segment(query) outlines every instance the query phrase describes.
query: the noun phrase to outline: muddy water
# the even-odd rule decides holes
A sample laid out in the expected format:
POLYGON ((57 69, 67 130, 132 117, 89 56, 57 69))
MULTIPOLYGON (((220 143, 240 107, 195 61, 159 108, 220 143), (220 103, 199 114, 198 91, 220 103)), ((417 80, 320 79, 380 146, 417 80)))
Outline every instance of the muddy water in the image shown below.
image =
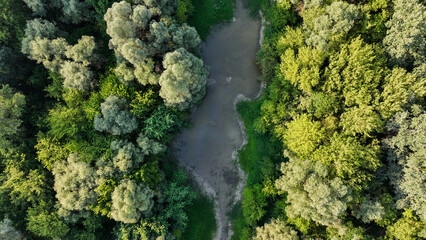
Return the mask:
POLYGON ((214 30, 202 46, 202 56, 204 61, 210 68, 210 74, 207 89, 207 94, 201 105, 197 107, 192 116, 193 127, 184 131, 177 138, 174 145, 180 164, 190 171, 206 193, 210 194, 215 200, 218 229, 215 239, 229 239, 229 220, 227 215, 233 204, 241 177, 231 154, 243 144, 243 136, 234 107, 234 103, 237 97, 243 95, 248 98, 253 98, 259 93, 260 85, 257 80, 258 72, 256 65, 256 53, 259 47, 259 41, 260 21, 250 17, 247 10, 243 8, 241 0, 237 0, 234 21, 214 30))

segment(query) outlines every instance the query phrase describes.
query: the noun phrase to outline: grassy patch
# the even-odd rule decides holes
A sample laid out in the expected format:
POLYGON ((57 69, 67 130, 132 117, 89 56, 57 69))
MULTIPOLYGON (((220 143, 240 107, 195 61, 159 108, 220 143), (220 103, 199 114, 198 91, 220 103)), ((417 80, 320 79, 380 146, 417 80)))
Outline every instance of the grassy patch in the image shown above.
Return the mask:
MULTIPOLYGON (((264 181, 268 179, 276 179, 278 172, 276 167, 279 162, 284 161, 282 154, 281 144, 277 141, 273 140, 270 135, 257 132, 255 128, 255 122, 261 113, 261 106, 263 99, 261 98, 254 101, 246 102, 242 102, 237 105, 237 110, 241 117, 245 125, 248 143, 244 148, 239 151, 239 161, 244 171, 248 174, 247 181, 246 190, 260 184, 263 185, 264 181)), ((243 213, 245 207, 251 207, 244 203, 245 199, 243 197, 243 203, 237 204, 233 209, 230 215, 232 223, 232 227, 234 232, 232 239, 251 239, 254 232, 253 227, 248 223, 249 221, 243 213)), ((282 210, 278 210, 274 199, 267 197, 268 205, 264 209, 264 214, 257 223, 260 225, 265 221, 282 213, 282 210)), ((262 196, 258 195, 253 198, 261 198, 262 196)))
POLYGON ((242 206, 241 202, 235 205, 232 210, 230 214, 230 217, 232 225, 233 235, 231 239, 233 240, 244 239, 250 239, 251 231, 246 222, 242 213, 242 206))
POLYGON ((212 26, 222 22, 231 20, 233 17, 234 4, 234 0, 191 0, 194 7, 194 11, 192 17, 191 15, 188 21, 190 25, 195 27, 203 40, 205 40, 212 26))
POLYGON ((206 240, 212 239, 216 229, 216 223, 214 211, 214 206, 212 201, 207 197, 199 193, 197 198, 189 208, 187 213, 189 218, 187 226, 183 234, 181 239, 188 240, 197 240, 201 239, 206 240))
POLYGON ((265 174, 262 170, 265 164, 278 162, 276 160, 282 160, 282 155, 280 143, 277 141, 272 141, 270 134, 264 134, 257 132, 254 126, 255 120, 260 117, 261 111, 262 98, 253 101, 247 102, 240 102, 237 106, 237 110, 241 117, 245 125, 248 143, 239 152, 239 162, 244 170, 248 175, 247 186, 251 186, 257 183, 260 183, 265 174))

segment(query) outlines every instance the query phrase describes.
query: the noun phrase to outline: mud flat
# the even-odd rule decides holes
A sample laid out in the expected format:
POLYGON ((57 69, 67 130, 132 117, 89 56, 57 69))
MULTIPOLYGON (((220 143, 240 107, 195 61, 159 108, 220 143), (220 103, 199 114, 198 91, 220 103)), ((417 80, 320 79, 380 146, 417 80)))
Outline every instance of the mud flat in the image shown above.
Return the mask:
POLYGON ((215 239, 222 240, 229 239, 231 234, 229 223, 228 214, 233 204, 240 198, 244 180, 244 174, 235 161, 236 150, 244 144, 244 134, 234 107, 236 102, 243 99, 251 99, 256 97, 260 90, 260 84, 257 80, 259 74, 256 64, 256 54, 259 47, 259 32, 261 28, 261 21, 250 17, 247 9, 243 8, 242 0, 237 0, 234 20, 228 24, 215 28, 202 46, 202 56, 206 65, 210 67, 210 74, 207 89, 207 94, 201 105, 196 108, 191 117, 193 124, 192 128, 183 131, 174 141, 173 146, 180 165, 188 170, 188 171, 207 194, 214 199, 217 228, 215 239))

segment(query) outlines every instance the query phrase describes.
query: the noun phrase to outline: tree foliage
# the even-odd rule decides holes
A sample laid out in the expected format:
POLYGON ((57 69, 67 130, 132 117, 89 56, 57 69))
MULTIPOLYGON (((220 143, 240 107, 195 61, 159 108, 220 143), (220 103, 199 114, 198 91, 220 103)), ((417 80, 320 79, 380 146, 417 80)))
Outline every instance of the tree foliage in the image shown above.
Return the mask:
POLYGON ((47 38, 41 38, 36 35, 35 39, 29 42, 28 53, 31 59, 43 64, 49 71, 59 72, 64 79, 64 87, 70 89, 76 89, 82 91, 90 89, 92 84, 91 81, 93 75, 91 71, 88 67, 92 53, 95 48, 94 37, 83 36, 73 47, 69 45, 64 38, 57 38, 50 40, 47 38))
POLYGON ((60 219, 56 212, 52 211, 45 202, 41 202, 40 204, 33 207, 28 210, 27 218, 29 223, 27 229, 39 237, 56 238, 64 237, 68 233, 70 229, 64 222, 62 219, 60 219))
POLYGON ((284 239, 293 240, 298 240, 300 239, 297 233, 293 228, 289 226, 283 221, 279 219, 275 219, 268 223, 267 223, 261 227, 257 227, 256 230, 256 234, 254 238, 256 240, 280 240, 284 239))
POLYGON ((173 52, 165 54, 163 65, 166 70, 161 75, 159 83, 161 87, 160 91, 160 95, 164 100, 166 105, 179 108, 181 110, 189 108, 200 101, 204 97, 206 89, 206 84, 208 73, 201 60, 182 48, 180 48, 173 52))
POLYGON ((387 231, 387 235, 389 239, 402 240, 410 240, 421 239, 426 237, 426 233, 425 229, 426 227, 425 223, 419 220, 413 213, 409 208, 403 213, 403 217, 399 219, 396 223, 388 227, 387 231))
MULTIPOLYGON (((262 160, 258 160, 255 156, 264 152, 262 144, 247 147, 255 153, 249 157, 250 163, 247 191, 256 186, 264 191, 252 195, 257 196, 267 192, 266 203, 260 220, 252 222, 250 214, 241 214, 234 229, 238 239, 250 239, 256 228, 265 232, 267 228, 273 227, 275 232, 266 238, 293 239, 289 228, 283 227, 288 235, 281 237, 278 225, 267 223, 274 219, 293 224, 303 235, 295 233, 294 237, 310 239, 425 239, 424 222, 424 146, 424 100, 426 83, 424 57, 424 5, 419 1, 379 0, 358 2, 277 0, 272 2, 266 1, 250 1, 250 6, 261 5, 265 20, 265 38, 258 56, 262 74, 260 79, 267 84, 261 98, 252 105, 261 104, 260 116, 250 124, 262 135, 271 133, 273 137, 265 144, 269 146, 278 140, 284 148, 284 159, 280 159, 282 174, 263 179, 257 176, 259 171, 266 171, 262 160), (278 28, 272 27, 284 14, 278 16, 266 12, 275 11, 276 5, 298 14, 298 24, 287 22, 288 26, 278 28)), ((251 196, 243 200, 243 206, 255 202, 251 196)), ((256 216, 254 207, 249 212, 256 216)), ((242 154, 242 161, 248 157, 242 154)))
POLYGON ((331 225, 338 224, 352 199, 351 193, 351 189, 343 183, 339 177, 331 178, 329 171, 325 165, 319 162, 313 163, 308 160, 300 160, 296 158, 290 158, 289 162, 282 164, 281 171, 283 174, 276 182, 277 189, 287 193, 287 201, 289 205, 286 208, 286 212, 289 217, 294 218, 301 217, 305 219, 312 220, 324 225, 331 225))
POLYGON ((140 218, 143 213, 149 213, 153 205, 152 198, 154 194, 150 189, 142 184, 138 184, 133 181, 129 180, 123 180, 115 189, 112 195, 112 200, 111 215, 113 219, 126 223, 136 223, 140 218))
POLYGON ((426 187, 424 183, 426 180, 425 176, 426 152, 424 146, 426 138, 425 132, 426 126, 426 112, 418 106, 414 106, 411 111, 398 112, 387 125, 388 131, 397 133, 393 136, 389 137, 386 141, 389 147, 388 154, 388 159, 393 167, 396 167, 395 171, 391 171, 389 176, 392 180, 399 198, 398 203, 398 208, 410 208, 416 212, 420 217, 422 221, 426 221, 426 187))
POLYGON ((359 14, 358 8, 354 5, 341 1, 336 1, 326 7, 325 13, 313 19, 312 24, 312 28, 306 41, 308 45, 314 46, 324 51, 328 49, 328 45, 330 41, 341 41, 345 34, 349 32, 354 25, 355 20, 358 18, 359 14))
POLYGON ((391 19, 385 24, 388 28, 387 34, 383 41, 390 56, 392 63, 402 66, 408 66, 412 64, 419 65, 425 62, 426 46, 425 34, 426 30, 426 7, 420 2, 416 0, 403 1, 401 0, 394 0, 394 12, 391 19))
POLYGON ((102 115, 98 114, 95 118, 94 123, 95 129, 102 132, 107 132, 114 135, 117 135, 130 133, 136 129, 138 125, 136 119, 131 114, 128 110, 127 101, 118 97, 114 95, 110 95, 101 105, 101 109, 102 115))
POLYGON ((0 222, 0 237, 5 240, 23 240, 25 239, 23 235, 19 230, 15 229, 13 225, 12 226, 12 221, 6 218, 0 222))
POLYGON ((45 17, 53 13, 57 14, 57 11, 60 11, 59 20, 65 23, 70 23, 77 24, 90 19, 91 17, 91 12, 88 5, 85 1, 73 0, 23 0, 32 11, 33 11, 34 15, 41 17, 45 17))
POLYGON ((119 64, 117 70, 117 72, 125 83, 136 79, 143 85, 150 84, 158 84, 158 76, 161 72, 161 62, 156 62, 152 59, 161 58, 164 53, 183 47, 194 52, 198 52, 201 41, 195 29, 185 24, 181 25, 174 23, 170 23, 157 19, 163 16, 169 9, 171 1, 164 1, 156 3, 152 1, 140 1, 138 5, 133 5, 125 1, 121 1, 112 5, 105 14, 104 18, 107 24, 107 32, 111 37, 110 44, 110 48, 114 49, 119 64))
MULTIPOLYGON (((176 169, 165 153, 174 135, 188 118, 190 111, 167 107, 161 99, 159 81, 165 70, 163 63, 165 55, 179 49, 184 52, 186 58, 178 63, 186 67, 185 59, 196 62, 198 68, 189 68, 189 76, 202 68, 207 76, 202 62, 199 58, 201 41, 195 29, 177 20, 177 2, 173 0, 133 0, 119 2, 115 0, 0 0, 0 83, 0 221, 0 239, 98 239, 116 237, 120 239, 178 239, 189 221, 186 210, 196 196, 183 175, 173 176, 169 173, 176 169)), ((184 10, 180 4, 180 18, 189 13, 184 10)), ((191 84, 191 94, 201 94, 191 84)), ((180 83, 185 82, 184 76, 178 76, 180 83)), ((187 81, 199 80, 194 77, 187 81)))
POLYGON ((0 3, 0 18, 2 23, 0 27, 0 45, 5 45, 10 46, 16 48, 18 47, 14 40, 16 39, 19 41, 23 37, 27 10, 23 2, 16 0, 2 0, 0 3))
POLYGON ((96 176, 93 168, 88 163, 84 162, 75 154, 71 154, 67 159, 67 161, 55 163, 52 172, 55 179, 54 188, 56 192, 56 197, 63 208, 67 210, 80 210, 87 209, 96 199, 96 194, 94 190, 96 186, 95 181, 96 176))
POLYGON ((11 147, 11 141, 16 140, 17 134, 19 133, 22 122, 21 118, 26 104, 24 95, 20 93, 14 93, 13 89, 7 85, 1 85, 0 92, 0 128, 2 129, 0 133, 0 153, 4 153, 8 151, 11 147))

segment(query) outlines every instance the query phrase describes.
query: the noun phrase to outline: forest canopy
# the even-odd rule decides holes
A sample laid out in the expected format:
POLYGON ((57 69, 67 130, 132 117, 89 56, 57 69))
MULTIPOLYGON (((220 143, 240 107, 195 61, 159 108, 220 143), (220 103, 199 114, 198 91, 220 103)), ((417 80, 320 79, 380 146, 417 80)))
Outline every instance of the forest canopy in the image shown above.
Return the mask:
MULTIPOLYGON (((0 239, 148 239, 163 240, 184 239, 183 234, 189 222, 188 209, 198 197, 183 171, 178 168, 169 147, 176 134, 189 124, 191 111, 205 96, 208 70, 201 58, 201 44, 212 24, 232 19, 233 0, 0 0, 0 239)), ((236 106, 240 110, 249 107, 249 121, 243 116, 251 143, 238 153, 248 175, 242 201, 232 212, 234 239, 283 240, 415 240, 426 239, 426 39, 426 6, 423 0, 244 0, 255 18, 261 10, 264 27, 264 38, 258 54, 259 76, 265 87, 257 100, 236 106)))
MULTIPOLYGON (((254 13, 261 10, 265 18, 265 38, 258 54, 258 61, 262 72, 260 79, 267 84, 262 96, 254 102, 240 106, 243 118, 252 119, 253 138, 262 138, 270 146, 269 150, 256 147, 246 150, 253 152, 252 166, 248 171, 248 180, 241 206, 243 214, 234 220, 234 239, 373 239, 412 240, 426 238, 425 203, 426 198, 425 179, 426 154, 424 144, 426 78, 424 65, 426 18, 424 1, 411 0, 407 1, 346 1, 250 0, 247 4, 254 13), (248 108, 255 111, 257 115, 250 118, 245 115, 248 108), (268 153, 267 157, 257 157, 262 151, 268 153)), ((242 155, 244 162, 248 156, 242 155)))
POLYGON ((181 20, 186 18, 181 5, 173 0, 133 0, 129 1, 107 0, 12 0, 1 0, 0 5, 2 23, 0 29, 0 216, 0 239, 179 239, 188 222, 187 209, 197 196, 183 172, 177 168, 167 146, 182 126, 187 125, 191 108, 200 102, 204 96, 208 71, 200 57, 201 40, 196 30, 181 20))

